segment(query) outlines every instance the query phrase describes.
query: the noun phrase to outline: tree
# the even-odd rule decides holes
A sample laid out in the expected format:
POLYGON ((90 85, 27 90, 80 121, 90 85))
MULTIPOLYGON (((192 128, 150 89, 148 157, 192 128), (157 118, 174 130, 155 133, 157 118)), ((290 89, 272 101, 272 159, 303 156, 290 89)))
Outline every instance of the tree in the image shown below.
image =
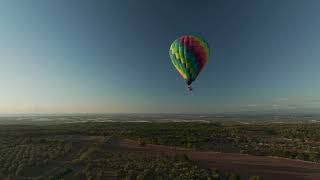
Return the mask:
POLYGON ((315 152, 311 152, 309 155, 309 160, 314 162, 318 162, 319 158, 320 158, 319 153, 315 152))
POLYGON ((211 175, 213 180, 220 180, 221 179, 219 170, 217 169, 213 169, 210 174, 211 175))
POLYGON ((17 168, 15 173, 17 177, 18 176, 21 176, 24 168, 23 164, 20 164, 17 168))
POLYGON ((228 180, 241 180, 240 176, 234 173, 230 173, 227 177, 228 180))
POLYGON ((139 140, 139 145, 142 146, 146 146, 146 142, 143 140, 139 140))
POLYGON ((297 156, 297 159, 304 160, 305 158, 305 154, 303 152, 299 152, 297 156))
POLYGON ((174 157, 175 160, 178 161, 189 161, 189 159, 187 155, 185 154, 176 154, 174 157))
POLYGON ((263 179, 259 176, 250 176, 248 180, 261 180, 263 179))

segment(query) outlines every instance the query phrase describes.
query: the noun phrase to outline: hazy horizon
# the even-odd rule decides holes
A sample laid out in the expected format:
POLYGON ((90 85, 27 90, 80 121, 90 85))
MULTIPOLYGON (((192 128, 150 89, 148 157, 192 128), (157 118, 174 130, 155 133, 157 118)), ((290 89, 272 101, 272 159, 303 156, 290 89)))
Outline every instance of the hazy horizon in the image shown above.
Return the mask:
POLYGON ((209 113, 282 111, 287 112, 315 112, 320 109, 320 73, 319 69, 320 45, 320 25, 318 9, 320 1, 312 0, 307 1, 289 0, 278 1, 274 0, 216 1, 205 0, 197 1, 149 1, 145 0, 131 1, 118 1, 114 0, 104 1, 66 1, 62 0, 50 1, 29 0, 31 1, 4 1, 0 2, 0 114, 14 114, 33 113, 37 114, 92 113, 209 113), (208 64, 193 84, 194 88, 193 95, 188 92, 182 79, 171 64, 168 52, 171 42, 180 36, 189 34, 202 36, 210 44, 211 52, 208 64))

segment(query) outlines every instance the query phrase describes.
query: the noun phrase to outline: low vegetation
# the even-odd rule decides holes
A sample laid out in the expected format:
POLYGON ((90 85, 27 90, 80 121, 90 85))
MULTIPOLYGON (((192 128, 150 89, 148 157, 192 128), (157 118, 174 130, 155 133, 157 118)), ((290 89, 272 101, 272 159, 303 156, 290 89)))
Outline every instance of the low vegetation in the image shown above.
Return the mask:
MULTIPOLYGON (((285 124, 279 125, 269 124, 251 125, 208 123, 127 123, 123 122, 101 123, 75 123, 40 126, 28 125, 0 125, 0 179, 14 179, 18 178, 33 179, 131 179, 139 180, 148 179, 240 179, 239 175, 228 172, 221 172, 214 167, 207 169, 202 168, 182 154, 177 154, 173 156, 157 153, 150 154, 138 152, 119 151, 107 145, 111 143, 110 137, 127 138, 137 140, 140 146, 145 146, 149 144, 158 144, 176 146, 194 149, 202 149, 225 152, 237 152, 256 155, 269 156, 275 156, 316 162, 320 162, 320 125, 314 124, 285 124)), ((261 176, 252 176, 245 179, 256 180, 261 179, 261 176)))
POLYGON ((256 124, 252 125, 234 124, 225 125, 217 123, 130 123, 130 125, 127 123, 85 123, 83 124, 71 124, 63 128, 85 135, 116 135, 122 137, 139 140, 142 144, 157 144, 177 146, 196 149, 202 149, 225 152, 236 152, 255 155, 266 156, 275 156, 316 162, 320 162, 320 124, 314 124, 256 124))

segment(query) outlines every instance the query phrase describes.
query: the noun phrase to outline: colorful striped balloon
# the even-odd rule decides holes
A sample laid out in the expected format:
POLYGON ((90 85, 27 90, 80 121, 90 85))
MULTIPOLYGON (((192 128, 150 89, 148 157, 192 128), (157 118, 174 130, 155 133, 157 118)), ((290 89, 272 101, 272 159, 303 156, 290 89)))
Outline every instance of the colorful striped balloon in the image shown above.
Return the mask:
POLYGON ((208 61, 210 50, 207 42, 201 38, 194 36, 183 36, 177 39, 171 44, 169 53, 172 63, 183 78, 186 82, 190 90, 192 90, 190 85, 197 77, 200 72, 201 72, 208 61))

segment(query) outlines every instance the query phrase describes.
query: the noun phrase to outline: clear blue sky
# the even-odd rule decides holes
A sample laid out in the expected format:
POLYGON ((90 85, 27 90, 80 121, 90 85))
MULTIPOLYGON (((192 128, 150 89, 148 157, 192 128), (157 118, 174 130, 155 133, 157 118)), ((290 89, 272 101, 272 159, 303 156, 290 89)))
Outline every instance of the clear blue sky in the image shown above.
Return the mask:
POLYGON ((154 0, 41 0, 1 0, 0 5, 0 113, 52 113, 75 112, 171 112, 175 113, 188 112, 207 113, 279 109, 320 109, 320 15, 319 11, 320 1, 316 0, 246 0, 242 1, 234 0, 225 1, 201 0, 194 1, 154 0), (186 90, 184 82, 171 64, 168 54, 170 43, 179 36, 188 34, 200 35, 209 42, 211 49, 211 56, 206 67, 193 84, 194 91, 192 95, 186 90))

